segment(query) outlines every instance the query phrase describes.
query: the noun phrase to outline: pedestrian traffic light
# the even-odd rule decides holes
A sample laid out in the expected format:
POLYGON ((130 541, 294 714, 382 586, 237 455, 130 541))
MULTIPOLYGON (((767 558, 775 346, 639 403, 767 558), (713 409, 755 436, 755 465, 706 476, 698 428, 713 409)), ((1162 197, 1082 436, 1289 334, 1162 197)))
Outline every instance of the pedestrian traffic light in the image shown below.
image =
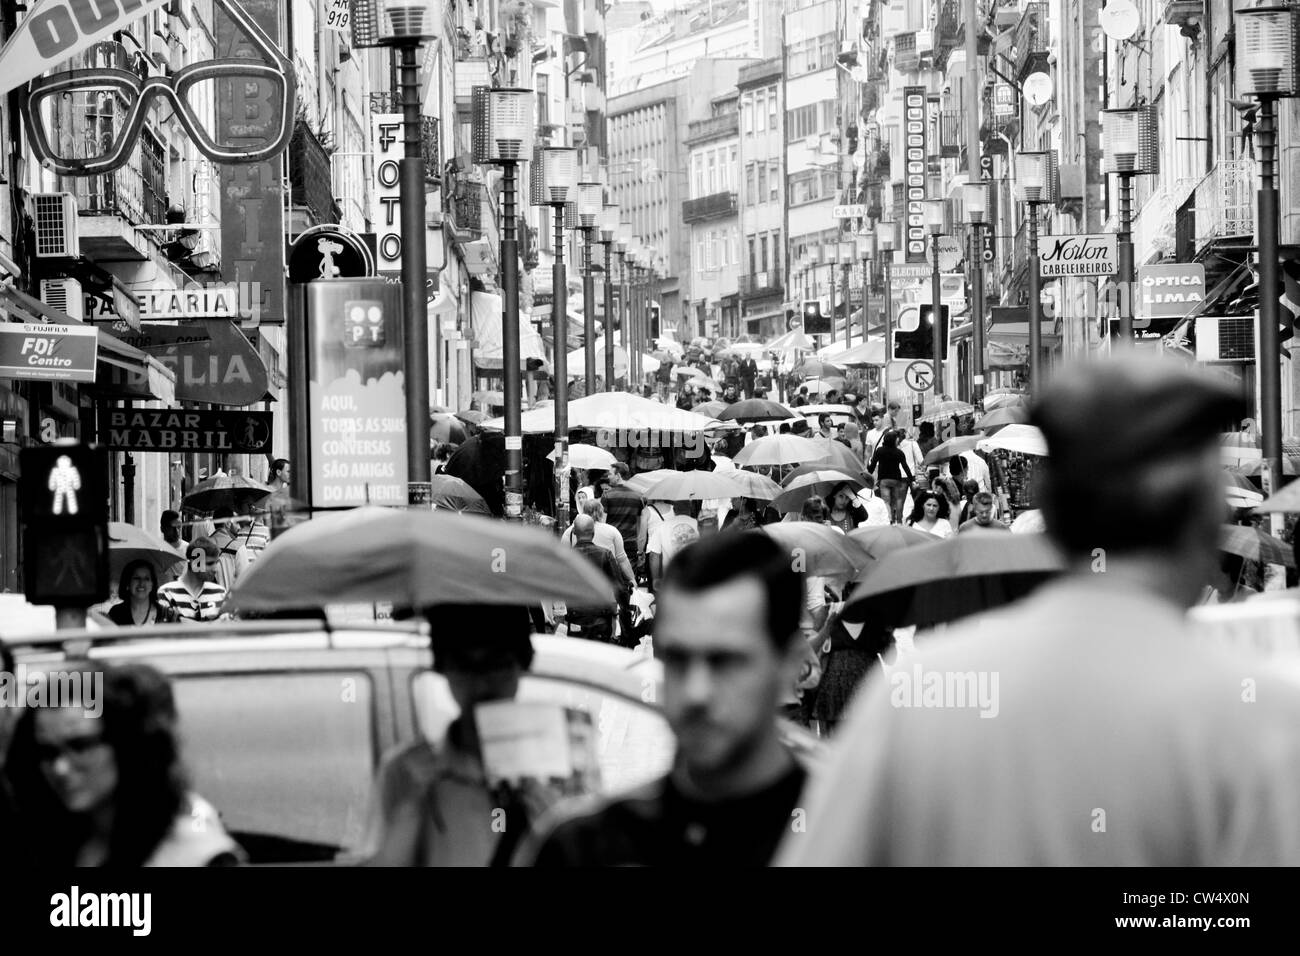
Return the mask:
MULTIPOLYGON (((927 303, 900 311, 897 323, 893 331, 893 358, 897 360, 910 360, 919 359, 934 361, 933 307, 927 303)), ((948 306, 940 306, 941 338, 945 344, 948 340, 948 306)))
POLYGON ((74 441, 21 450, 19 493, 24 525, 24 590, 29 603, 62 607, 87 607, 109 597, 107 450, 74 441))
POLYGON ((829 317, 823 313, 821 299, 805 299, 802 303, 803 329, 806 334, 827 334, 831 332, 829 317))

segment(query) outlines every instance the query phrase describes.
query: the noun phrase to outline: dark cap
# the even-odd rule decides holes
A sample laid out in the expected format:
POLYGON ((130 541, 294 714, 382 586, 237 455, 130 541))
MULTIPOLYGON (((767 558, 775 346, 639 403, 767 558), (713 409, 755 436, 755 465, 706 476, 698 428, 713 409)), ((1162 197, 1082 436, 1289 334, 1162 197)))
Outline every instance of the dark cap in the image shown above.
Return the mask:
POLYGON ((1031 410, 1030 422, 1044 432, 1054 472, 1063 473, 1077 466, 1094 473, 1103 469, 1123 469, 1195 451, 1213 443, 1216 435, 1232 428, 1247 413, 1245 400, 1230 384, 1180 360, 1150 357, 1126 356, 1069 366, 1053 379, 1031 410))

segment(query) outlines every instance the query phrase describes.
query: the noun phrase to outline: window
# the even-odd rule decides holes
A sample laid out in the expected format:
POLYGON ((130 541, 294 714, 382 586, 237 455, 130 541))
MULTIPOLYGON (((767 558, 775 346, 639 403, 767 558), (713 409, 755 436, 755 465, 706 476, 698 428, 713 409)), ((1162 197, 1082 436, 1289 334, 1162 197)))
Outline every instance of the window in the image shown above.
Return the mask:
POLYGON ((759 261, 760 271, 766 272, 768 268, 768 235, 763 235, 759 241, 760 256, 759 261))
POLYGON ((788 178, 789 194, 789 203, 793 206, 834 197, 838 187, 837 182, 838 178, 836 172, 829 170, 809 170, 793 174, 788 178))
POLYGON ((769 201, 776 202, 780 201, 780 165, 778 160, 770 160, 769 187, 769 195, 765 198, 769 201))
POLYGON ((692 156, 692 181, 693 197, 698 198, 705 195, 704 186, 704 158, 702 153, 697 153, 692 156))
POLYGON ((735 191, 736 185, 735 179, 738 174, 738 151, 737 147, 731 146, 728 152, 728 160, 726 166, 726 189, 729 191, 735 191))
POLYGON ((759 91, 754 95, 755 109, 755 132, 762 132, 765 128, 765 122, 767 113, 766 106, 766 91, 759 91))
POLYGON ((705 195, 711 195, 719 191, 718 186, 717 154, 716 150, 710 150, 707 156, 708 176, 707 181, 708 191, 705 195))
POLYGON ((742 113, 743 132, 747 135, 753 135, 754 129, 754 103, 752 95, 747 94, 744 98, 742 113))
POLYGON ((834 32, 791 44, 787 48, 789 76, 798 76, 834 67, 836 52, 836 38, 834 32))
POLYGON ((774 86, 769 88, 768 93, 769 121, 768 126, 769 130, 774 131, 778 130, 778 111, 777 88, 774 86))
POLYGON ((756 190, 756 165, 749 162, 746 166, 745 195, 745 200, 747 205, 752 205, 758 202, 756 190))
POLYGON ((765 201, 768 194, 768 167, 766 163, 758 165, 758 201, 761 202, 765 201))
POLYGON ((757 271, 756 266, 757 261, 756 254, 756 249, 757 241, 755 236, 751 235, 747 237, 748 259, 749 273, 752 274, 757 271))
POLYGON ((772 251, 772 272, 779 272, 781 268, 780 243, 780 232, 771 233, 772 251))

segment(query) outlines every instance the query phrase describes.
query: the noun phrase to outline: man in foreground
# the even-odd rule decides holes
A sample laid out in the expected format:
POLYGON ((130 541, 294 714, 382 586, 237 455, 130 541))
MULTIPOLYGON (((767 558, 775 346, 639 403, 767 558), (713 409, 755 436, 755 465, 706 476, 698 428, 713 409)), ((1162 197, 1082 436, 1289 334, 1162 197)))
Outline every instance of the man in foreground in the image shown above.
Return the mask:
POLYGON ((786 865, 1267 865, 1300 863, 1300 831, 1293 809, 1300 804, 1300 702, 1295 691, 1273 681, 1261 664, 1192 638, 1183 616, 1218 565, 1217 539, 1224 516, 1217 435, 1239 413, 1239 399, 1224 385, 1180 364, 1127 357, 1063 370, 1031 413, 1047 440, 1051 458, 1041 490, 1046 527, 1067 558, 1068 572, 1020 603, 954 626, 942 637, 917 640, 918 652, 886 678, 869 677, 848 717, 837 753, 808 796, 808 831, 789 834, 777 861, 786 865))
POLYGON ((1010 531, 1009 525, 993 518, 994 500, 992 493, 980 491, 972 498, 973 516, 960 524, 957 531, 962 532, 978 529, 1010 531))
POLYGON ((779 738, 775 717, 777 705, 796 678, 804 656, 798 625, 803 593, 802 578, 783 549, 761 531, 712 536, 684 549, 670 566, 660 592, 654 642, 664 666, 664 712, 679 742, 675 764, 668 776, 624 796, 579 804, 543 820, 523 860, 541 866, 663 865, 668 866, 759 866, 767 864, 783 835, 802 822, 795 805, 806 774, 779 738))

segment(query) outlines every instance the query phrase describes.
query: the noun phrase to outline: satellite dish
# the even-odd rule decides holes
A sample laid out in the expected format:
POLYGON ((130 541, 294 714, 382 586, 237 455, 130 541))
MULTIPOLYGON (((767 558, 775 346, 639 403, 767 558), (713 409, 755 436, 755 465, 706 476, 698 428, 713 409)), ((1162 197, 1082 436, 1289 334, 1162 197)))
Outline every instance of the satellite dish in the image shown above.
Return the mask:
POLYGON ((1027 77, 1023 84, 1023 94, 1032 106, 1040 106, 1045 104, 1053 98, 1053 84, 1049 74, 1042 72, 1034 72, 1027 77))
POLYGON ((1100 12, 1099 20, 1104 33, 1111 39, 1118 41, 1128 40, 1138 31, 1140 24, 1140 14, 1133 0, 1111 0, 1100 12))

